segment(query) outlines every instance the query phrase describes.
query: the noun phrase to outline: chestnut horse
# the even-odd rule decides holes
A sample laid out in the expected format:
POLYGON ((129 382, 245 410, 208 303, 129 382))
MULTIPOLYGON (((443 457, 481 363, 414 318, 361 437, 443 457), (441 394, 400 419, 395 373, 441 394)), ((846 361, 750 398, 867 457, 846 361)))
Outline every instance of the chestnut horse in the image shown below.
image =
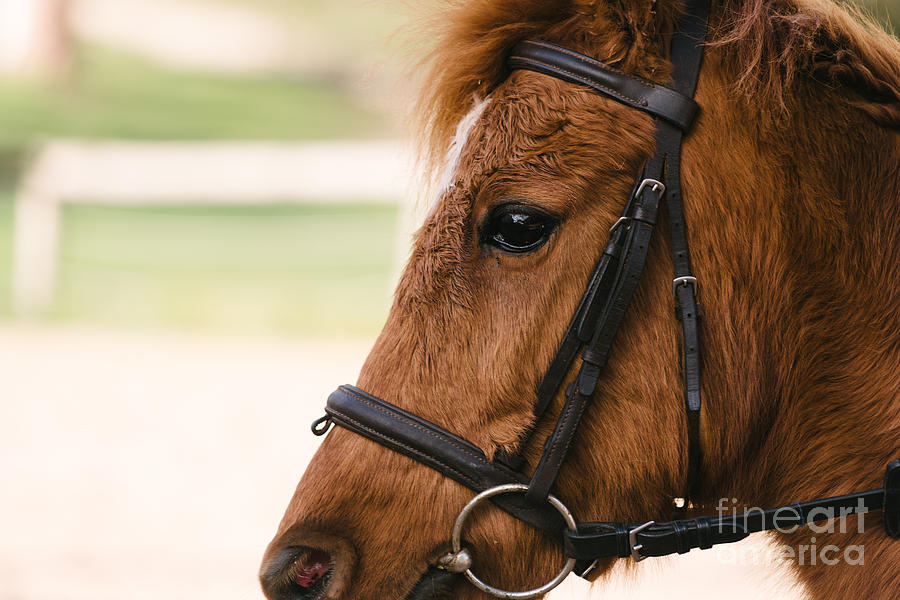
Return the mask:
MULTIPOLYGON (((883 467, 900 445, 900 42, 829 0, 713 0, 696 98, 701 112, 684 142, 681 169, 685 214, 702 309, 703 374, 700 425, 703 465, 692 503, 698 515, 733 497, 740 506, 765 507, 879 487, 883 467)), ((443 164, 444 181, 402 277, 386 324, 359 376, 358 386, 469 440, 487 455, 522 452, 526 471, 534 470, 553 422, 540 422, 531 442, 522 443, 533 422, 534 392, 561 339, 621 207, 654 144, 654 120, 583 86, 531 71, 508 71, 505 60, 512 46, 529 37, 560 44, 634 75, 665 84, 671 75, 668 44, 683 7, 675 0, 468 0, 446 12, 421 107, 428 157, 443 164)), ((263 561, 261 583, 270 600, 405 599, 425 572, 448 551, 449 530, 473 492, 434 470, 343 428, 335 428, 324 440, 299 485, 263 561)), ((645 271, 553 492, 582 520, 641 522, 666 519, 685 488, 688 457, 680 359, 681 328, 674 318, 668 236, 656 234, 650 246, 645 271)), ((816 536, 819 546, 864 548, 864 561, 790 561, 813 598, 900 597, 900 543, 889 538, 870 514, 816 536)), ((494 508, 477 512, 465 529, 478 572, 496 586, 514 590, 541 584, 556 571, 564 556, 544 534, 494 508)), ((418 597, 484 598, 463 579, 442 595, 418 597)), ((778 534, 780 543, 794 547, 811 543, 809 528, 778 534)), ((560 390, 548 412, 558 414, 565 398, 560 390)), ((592 579, 610 568, 611 558, 592 571, 592 579)))

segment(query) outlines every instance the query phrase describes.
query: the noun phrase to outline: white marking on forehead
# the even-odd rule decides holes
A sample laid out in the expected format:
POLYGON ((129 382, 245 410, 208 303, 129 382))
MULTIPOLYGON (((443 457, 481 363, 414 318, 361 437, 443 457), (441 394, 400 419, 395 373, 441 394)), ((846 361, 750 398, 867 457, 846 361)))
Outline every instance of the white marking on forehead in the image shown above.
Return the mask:
POLYGON ((490 96, 480 100, 476 98, 474 106, 459 122, 453 139, 448 149, 442 174, 437 190, 436 196, 431 209, 433 211, 442 195, 453 185, 457 177, 456 172, 458 168, 462 152, 473 128, 490 102, 490 96))

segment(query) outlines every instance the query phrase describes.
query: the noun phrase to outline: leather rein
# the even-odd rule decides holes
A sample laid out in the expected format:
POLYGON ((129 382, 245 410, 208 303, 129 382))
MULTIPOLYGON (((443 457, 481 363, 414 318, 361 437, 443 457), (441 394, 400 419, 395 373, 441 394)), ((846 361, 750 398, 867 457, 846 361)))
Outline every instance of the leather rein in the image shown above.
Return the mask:
POLYGON ((682 137, 688 133, 699 109, 693 98, 699 74, 708 19, 708 0, 688 0, 688 9, 672 39, 673 86, 667 87, 623 72, 587 56, 542 40, 526 40, 514 47, 507 60, 508 68, 534 71, 589 88, 602 95, 654 116, 656 148, 639 177, 588 281, 585 292, 536 391, 533 425, 524 434, 518 454, 499 454, 490 462, 481 449, 459 436, 353 386, 340 386, 327 400, 326 415, 313 424, 313 433, 323 436, 334 423, 426 465, 478 493, 462 510, 452 534, 452 552, 441 559, 436 567, 448 575, 464 574, 477 588, 501 598, 529 599, 545 595, 572 571, 586 578, 601 558, 631 557, 636 561, 742 540, 751 533, 823 520, 837 510, 844 514, 882 509, 886 534, 900 539, 900 460, 891 461, 885 471, 884 488, 734 515, 703 516, 660 523, 577 522, 562 502, 550 494, 584 413, 589 404, 643 270, 662 200, 666 204, 674 268, 672 290, 682 331, 681 350, 687 427, 688 465, 684 498, 695 497, 703 462, 699 433, 701 360, 698 327, 697 278, 692 274, 681 191, 680 168, 682 137), (568 560, 563 570, 550 582, 534 590, 511 592, 494 588, 473 574, 471 557, 461 543, 461 529, 473 508, 487 499, 505 511, 546 533, 563 548, 568 560), (576 378, 566 388, 564 405, 532 476, 525 474, 523 452, 581 352, 576 378))

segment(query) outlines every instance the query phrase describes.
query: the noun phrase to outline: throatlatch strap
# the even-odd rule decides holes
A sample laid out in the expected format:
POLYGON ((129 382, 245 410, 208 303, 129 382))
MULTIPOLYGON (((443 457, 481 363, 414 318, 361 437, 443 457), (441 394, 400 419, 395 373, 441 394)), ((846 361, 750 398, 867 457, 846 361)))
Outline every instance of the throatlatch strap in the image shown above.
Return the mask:
MULTIPOLYGON (((697 496, 701 478, 703 457, 700 434, 701 388, 701 362, 699 328, 700 311, 696 297, 696 279, 692 274, 681 186, 681 151, 683 130, 678 130, 660 122, 660 135, 666 146, 666 203, 668 211, 668 221, 674 270, 673 289, 676 305, 676 314, 682 326, 682 364, 688 439, 688 464, 686 498, 697 496)), ((699 77, 708 18, 708 0, 689 0, 687 13, 681 22, 678 34, 673 39, 672 46, 674 87, 681 93, 693 98, 699 77)))

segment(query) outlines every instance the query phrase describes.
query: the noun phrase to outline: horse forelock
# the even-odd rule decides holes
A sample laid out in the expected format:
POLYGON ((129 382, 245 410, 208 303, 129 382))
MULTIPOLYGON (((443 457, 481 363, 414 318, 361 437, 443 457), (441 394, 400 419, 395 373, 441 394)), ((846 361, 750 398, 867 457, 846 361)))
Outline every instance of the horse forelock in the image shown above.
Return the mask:
MULTIPOLYGON (((630 3, 605 0, 476 0, 464 2, 447 1, 429 32, 434 48, 421 63, 422 90, 415 115, 425 165, 438 170, 459 121, 472 107, 474 97, 486 97, 510 74, 503 62, 514 44, 528 37, 540 37, 570 46, 630 72, 663 81, 666 76, 652 59, 666 56, 666 42, 683 7, 678 0, 638 0, 630 3)), ((859 10, 828 0, 714 0, 709 45, 724 49, 723 63, 730 71, 728 92, 744 97, 761 111, 790 112, 795 80, 806 77, 823 84, 818 92, 852 95, 846 100, 886 127, 900 127, 900 43, 859 10)))

